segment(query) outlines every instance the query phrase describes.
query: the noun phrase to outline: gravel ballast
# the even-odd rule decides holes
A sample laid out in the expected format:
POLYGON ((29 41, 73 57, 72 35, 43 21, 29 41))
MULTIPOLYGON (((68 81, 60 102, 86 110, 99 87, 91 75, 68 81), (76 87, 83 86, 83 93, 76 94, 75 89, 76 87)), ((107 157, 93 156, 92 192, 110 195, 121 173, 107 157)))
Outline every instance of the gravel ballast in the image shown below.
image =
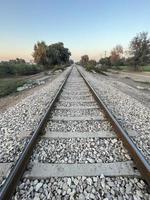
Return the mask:
POLYGON ((63 110, 61 109, 57 110, 55 110, 52 112, 52 116, 71 117, 75 117, 79 116, 77 117, 84 116, 92 116, 90 117, 96 116, 100 116, 104 118, 104 114, 97 109, 69 109, 71 110, 67 109, 65 110, 64 108, 63 110))
MULTIPOLYGON (((138 172, 135 168, 131 158, 121 142, 118 138, 113 136, 115 134, 111 125, 104 116, 100 108, 98 109, 93 97, 90 93, 88 94, 88 88, 75 67, 74 68, 65 85, 65 88, 59 98, 58 102, 53 110, 44 130, 36 145, 26 172, 24 177, 20 182, 13 197, 16 200, 22 199, 45 200, 49 199, 56 200, 74 200, 99 199, 110 200, 116 199, 120 200, 129 199, 138 200, 143 199, 148 200, 150 197, 145 182, 140 177, 138 172), (126 162, 130 163, 130 173, 132 170, 132 175, 127 174, 124 167, 126 162), (36 175, 26 176, 28 172, 33 172, 36 167, 36 175), (109 173, 101 169, 103 164, 103 169, 111 168, 112 174, 109 173), (88 165, 94 172, 94 174, 88 173, 88 165), (94 103, 95 108, 87 108, 87 106, 92 104, 94 103), (58 177, 59 172, 65 172, 62 170, 66 170, 65 173, 58 177), (94 167, 99 165, 101 168, 97 167, 98 173, 95 173, 96 168, 94 167), (79 170, 77 171, 71 170, 71 166, 79 170), (120 169, 116 166, 121 163, 122 167, 120 169), (87 90, 82 96, 81 90, 87 90), (42 176, 42 171, 48 173, 44 176, 42 176), (61 110, 60 105, 66 107, 61 110), (108 137, 102 137, 105 133, 108 137), (113 174, 116 169, 117 174, 113 174), (71 105, 72 109, 68 109, 71 105), (56 173, 56 165, 58 170, 56 173), (114 166, 113 171, 111 166, 114 166), (80 106, 83 108, 76 108, 80 106), (83 133, 84 137, 81 137, 83 133), (36 166, 41 166, 37 168, 36 166)), ((26 141, 25 137, 22 141, 26 141)))
POLYGON ((101 199, 106 200, 111 200, 115 199, 122 200, 150 200, 150 194, 146 190, 146 185, 142 180, 135 178, 118 177, 116 178, 105 177, 102 175, 99 177, 88 177, 82 176, 76 177, 54 178, 43 180, 37 180, 23 179, 19 186, 17 188, 15 196, 14 195, 13 200, 19 199, 48 200, 83 200, 90 199, 97 200, 101 199))
POLYGON ((71 107, 84 106, 88 107, 87 106, 89 107, 98 105, 93 101, 94 102, 85 102, 87 103, 83 102, 71 102, 59 101, 57 104, 57 106, 67 107, 71 107))
POLYGON ((146 158, 149 163, 150 163, 150 155, 149 151, 150 147, 150 109, 135 99, 115 87, 118 83, 117 81, 109 81, 108 78, 103 77, 105 76, 96 76, 91 73, 86 72, 83 68, 79 67, 86 76, 96 90, 99 95, 111 111, 120 122, 122 126, 126 129, 134 130, 138 133, 137 137, 133 138, 134 143, 138 146, 140 150, 146 158))
POLYGON ((86 100, 93 101, 93 97, 91 96, 76 96, 78 97, 71 95, 73 96, 67 95, 63 95, 62 93, 61 98, 61 100, 74 100, 75 98, 75 97, 79 100, 86 100))
POLYGON ((67 69, 59 76, 49 84, 45 86, 43 86, 43 88, 38 91, 36 91, 31 95, 21 100, 19 103, 12 107, 9 107, 6 111, 1 113, 0 116, 0 160, 3 160, 3 156, 5 157, 4 160, 13 160, 17 160, 19 153, 23 148, 24 144, 24 142, 20 142, 20 135, 25 135, 30 133, 32 134, 34 130, 37 126, 42 117, 46 111, 47 108, 54 95, 59 87, 63 81, 65 77, 65 76, 70 69, 67 69), (17 154, 15 155, 11 152, 16 152, 17 154), (11 158, 12 154, 15 158, 11 158), (17 149, 19 150, 15 150, 15 148, 17 149), (8 157, 8 159, 5 158, 8 157))
POLYGON ((122 144, 122 142, 115 138, 116 139, 99 139, 91 138, 87 139, 81 138, 71 138, 67 139, 43 139, 39 142, 33 155, 32 160, 34 161, 38 160, 38 162, 60 163, 91 163, 104 162, 102 163, 111 162, 118 162, 130 160, 130 158, 127 152, 124 148, 122 144))
POLYGON ((12 140, 8 139, 6 144, 5 142, 3 145, 5 148, 6 149, 2 148, 4 149, 0 149, 0 156, 1 154, 0 161, 1 163, 12 162, 16 161, 19 157, 25 146, 29 141, 29 138, 25 138, 21 140, 20 139, 16 140, 16 144, 14 144, 13 138, 12 140), (9 146, 9 149, 7 149, 8 147, 6 146, 9 146))
POLYGON ((48 130, 53 132, 56 131, 61 132, 59 131, 66 132, 70 131, 73 132, 96 132, 101 130, 104 131, 110 131, 113 129, 108 121, 93 121, 89 120, 81 121, 58 121, 60 120, 52 121, 52 120, 48 122, 46 127, 45 130, 48 130))

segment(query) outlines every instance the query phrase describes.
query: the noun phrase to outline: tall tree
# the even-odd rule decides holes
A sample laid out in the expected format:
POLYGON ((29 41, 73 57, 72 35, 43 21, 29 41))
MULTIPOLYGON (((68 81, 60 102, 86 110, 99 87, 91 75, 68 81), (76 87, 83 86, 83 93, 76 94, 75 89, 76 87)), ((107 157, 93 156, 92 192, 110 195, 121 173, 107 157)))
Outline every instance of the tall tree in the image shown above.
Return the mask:
POLYGON ((38 64, 43 65, 43 66, 48 64, 47 59, 47 47, 44 41, 40 42, 36 42, 38 43, 34 45, 34 52, 33 54, 34 62, 38 64))
POLYGON ((149 62, 150 62, 150 38, 148 38, 148 34, 147 32, 143 32, 138 34, 131 40, 130 45, 130 54, 131 56, 129 60, 131 65, 133 66, 135 70, 139 70, 141 67, 149 62))
POLYGON ((81 65, 85 66, 88 62, 89 60, 89 56, 87 55, 83 55, 82 57, 81 55, 81 60, 80 61, 81 65))
POLYGON ((64 64, 69 62, 69 59, 71 55, 71 53, 68 48, 65 48, 63 43, 61 42, 59 42, 48 46, 47 51, 47 55, 48 61, 50 65, 60 64, 64 64))
POLYGON ((122 54, 123 56, 123 47, 120 45, 116 45, 115 49, 114 47, 113 50, 111 52, 111 57, 110 58, 112 66, 113 65, 117 66, 119 63, 119 59, 120 61, 122 54))

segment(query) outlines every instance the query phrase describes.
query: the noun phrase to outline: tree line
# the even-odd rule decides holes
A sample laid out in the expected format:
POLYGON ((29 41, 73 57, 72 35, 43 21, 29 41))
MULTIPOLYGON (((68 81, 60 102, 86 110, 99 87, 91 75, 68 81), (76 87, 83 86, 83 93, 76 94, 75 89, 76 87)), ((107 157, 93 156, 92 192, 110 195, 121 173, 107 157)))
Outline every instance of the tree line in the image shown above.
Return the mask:
POLYGON ((41 42, 37 42, 34 46, 33 56, 35 64, 31 64, 26 62, 25 60, 21 58, 17 58, 13 60, 5 61, 0 62, 0 77, 24 75, 30 75, 38 73, 45 70, 54 69, 64 69, 67 65, 72 64, 73 61, 69 59, 71 55, 71 53, 68 48, 65 48, 63 43, 61 42, 56 43, 49 45, 45 45, 47 44, 43 41, 41 42))
POLYGON ((144 65, 146 65, 150 64, 150 39, 147 32, 142 32, 138 34, 130 41, 128 51, 124 52, 123 47, 120 45, 116 45, 111 51, 110 56, 105 57, 100 59, 98 63, 94 60, 89 60, 89 56, 88 55, 84 55, 81 57, 80 64, 86 67, 87 70, 91 70, 96 64, 100 64, 100 67, 105 70, 105 69, 114 67, 118 69, 119 69, 120 66, 128 66, 137 71, 138 70, 142 70, 144 65), (124 55, 127 54, 126 56, 124 55))

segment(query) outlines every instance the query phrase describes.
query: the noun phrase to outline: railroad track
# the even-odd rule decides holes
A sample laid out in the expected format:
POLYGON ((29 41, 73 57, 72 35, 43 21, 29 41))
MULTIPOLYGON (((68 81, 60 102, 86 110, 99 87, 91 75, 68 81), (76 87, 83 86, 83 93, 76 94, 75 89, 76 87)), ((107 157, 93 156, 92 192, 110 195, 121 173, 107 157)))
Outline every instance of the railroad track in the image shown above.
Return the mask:
POLYGON ((131 133, 127 134, 97 95, 94 89, 89 83, 84 75, 74 66, 71 72, 66 78, 53 99, 46 113, 14 167, 4 183, 0 195, 0 199, 9 199, 13 196, 13 199, 100 199, 102 198, 111 199, 119 197, 123 199, 132 197, 136 198, 136 195, 144 195, 144 199, 149 198, 146 186, 150 184, 150 167, 147 162, 131 140, 130 137, 135 136, 131 133), (126 148, 122 146, 122 140, 126 148), (117 134, 121 139, 120 141, 117 137, 117 134), (142 178, 146 181, 146 185, 142 178))

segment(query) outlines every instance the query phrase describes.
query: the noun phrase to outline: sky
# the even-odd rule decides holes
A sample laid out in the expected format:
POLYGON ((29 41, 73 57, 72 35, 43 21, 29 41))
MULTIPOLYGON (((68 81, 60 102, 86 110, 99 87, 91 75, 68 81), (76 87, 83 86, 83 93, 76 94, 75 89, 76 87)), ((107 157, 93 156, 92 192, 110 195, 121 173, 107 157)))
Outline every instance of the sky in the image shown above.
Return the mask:
POLYGON ((88 54, 90 58, 98 60, 100 57, 104 57, 106 51, 107 56, 111 50, 115 45, 120 44, 126 49, 127 49, 132 38, 138 33, 142 31, 146 31, 150 33, 150 0, 0 0, 0 60, 6 60, 13 59, 17 57, 23 58, 27 60, 33 59, 32 56, 34 44, 38 41, 45 41, 48 45, 57 42, 63 42, 65 46, 71 51, 72 57, 75 61, 79 60, 82 55, 88 54))

